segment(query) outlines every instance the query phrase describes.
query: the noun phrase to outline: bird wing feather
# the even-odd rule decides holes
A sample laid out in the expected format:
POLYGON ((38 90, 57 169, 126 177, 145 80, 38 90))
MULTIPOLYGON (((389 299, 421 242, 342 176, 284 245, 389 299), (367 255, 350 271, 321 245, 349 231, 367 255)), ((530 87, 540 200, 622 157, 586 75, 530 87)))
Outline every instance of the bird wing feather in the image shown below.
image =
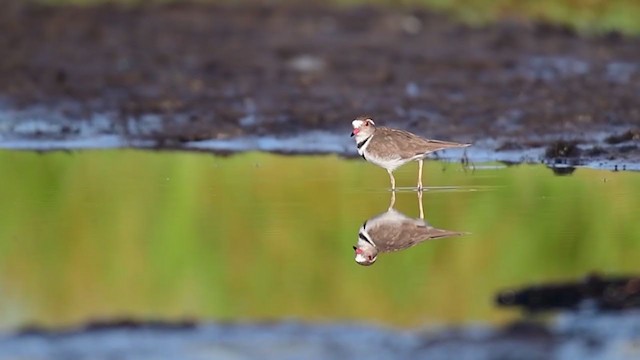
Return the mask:
POLYGON ((375 137, 371 140, 377 140, 378 144, 376 146, 380 147, 386 154, 395 154, 403 158, 410 158, 415 156, 453 147, 465 147, 470 145, 452 142, 426 139, 406 131, 397 129, 385 128, 378 128, 375 137))
POLYGON ((400 222, 393 223, 389 222, 380 223, 368 230, 370 235, 374 241, 379 251, 384 252, 391 252, 406 249, 427 240, 446 237, 463 235, 465 233, 435 228, 417 219, 407 219, 400 222))

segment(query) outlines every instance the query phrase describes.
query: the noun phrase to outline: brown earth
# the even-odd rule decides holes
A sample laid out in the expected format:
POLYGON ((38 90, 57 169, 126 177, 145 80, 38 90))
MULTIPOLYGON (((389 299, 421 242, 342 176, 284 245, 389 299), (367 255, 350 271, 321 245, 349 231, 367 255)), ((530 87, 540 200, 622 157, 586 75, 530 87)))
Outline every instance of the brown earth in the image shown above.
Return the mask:
POLYGON ((318 5, 222 5, 184 4, 123 7, 108 5, 82 7, 29 5, 11 0, 0 14, 0 96, 12 107, 22 108, 37 104, 60 109, 70 119, 81 119, 94 112, 112 113, 113 132, 133 137, 151 137, 174 144, 186 140, 269 134, 283 135, 314 129, 348 133, 351 118, 368 113, 381 123, 402 127, 430 137, 475 142, 491 139, 495 150, 509 150, 548 145, 547 156, 553 156, 559 138, 573 145, 571 156, 640 159, 639 141, 640 117, 640 38, 627 38, 615 33, 590 37, 582 36, 567 28, 512 20, 478 28, 468 27, 445 16, 415 9, 386 9, 374 7, 334 8, 318 5), (144 114, 157 114, 162 120, 162 129, 143 135, 122 124, 128 121, 139 122, 144 114))

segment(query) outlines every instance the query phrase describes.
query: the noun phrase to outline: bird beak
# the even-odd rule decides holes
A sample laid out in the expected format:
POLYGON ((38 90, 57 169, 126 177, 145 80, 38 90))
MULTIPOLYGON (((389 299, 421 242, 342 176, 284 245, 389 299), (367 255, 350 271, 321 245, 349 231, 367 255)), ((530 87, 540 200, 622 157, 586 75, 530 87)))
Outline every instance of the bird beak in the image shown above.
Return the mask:
POLYGON ((351 136, 352 137, 355 135, 357 135, 360 129, 358 128, 356 128, 352 131, 351 136))

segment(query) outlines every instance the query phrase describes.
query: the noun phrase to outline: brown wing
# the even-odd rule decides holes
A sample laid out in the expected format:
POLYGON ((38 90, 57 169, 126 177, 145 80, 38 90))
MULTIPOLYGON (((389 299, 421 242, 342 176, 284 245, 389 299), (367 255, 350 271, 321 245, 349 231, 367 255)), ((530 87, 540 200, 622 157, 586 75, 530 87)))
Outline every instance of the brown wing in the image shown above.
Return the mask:
POLYGON ((404 158, 410 158, 417 155, 428 153, 448 148, 469 146, 471 144, 464 144, 452 142, 425 139, 414 134, 403 130, 380 127, 376 129, 375 136, 371 139, 376 142, 376 147, 383 149, 384 153, 391 154, 397 154, 404 158))
POLYGON ((465 233, 434 228, 417 219, 408 219, 398 222, 388 222, 382 223, 368 230, 369 234, 375 243, 380 252, 391 252, 405 249, 427 240, 447 237, 464 235, 465 233))

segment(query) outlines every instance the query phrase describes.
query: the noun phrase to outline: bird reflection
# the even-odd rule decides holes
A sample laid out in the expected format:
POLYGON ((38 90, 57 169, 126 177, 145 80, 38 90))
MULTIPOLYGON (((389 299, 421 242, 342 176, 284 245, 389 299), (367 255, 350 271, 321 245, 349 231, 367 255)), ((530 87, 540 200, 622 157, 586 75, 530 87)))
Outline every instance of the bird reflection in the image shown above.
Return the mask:
POLYGON ((371 265, 376 262, 379 253, 392 252, 409 248, 426 240, 465 235, 466 233, 435 228, 428 224, 424 219, 424 213, 422 201, 422 192, 418 190, 418 198, 420 218, 412 218, 405 215, 394 209, 395 199, 395 192, 391 192, 392 195, 389 207, 387 211, 365 221, 359 230, 357 245, 352 247, 355 251, 355 259, 358 264, 366 266, 371 265))

